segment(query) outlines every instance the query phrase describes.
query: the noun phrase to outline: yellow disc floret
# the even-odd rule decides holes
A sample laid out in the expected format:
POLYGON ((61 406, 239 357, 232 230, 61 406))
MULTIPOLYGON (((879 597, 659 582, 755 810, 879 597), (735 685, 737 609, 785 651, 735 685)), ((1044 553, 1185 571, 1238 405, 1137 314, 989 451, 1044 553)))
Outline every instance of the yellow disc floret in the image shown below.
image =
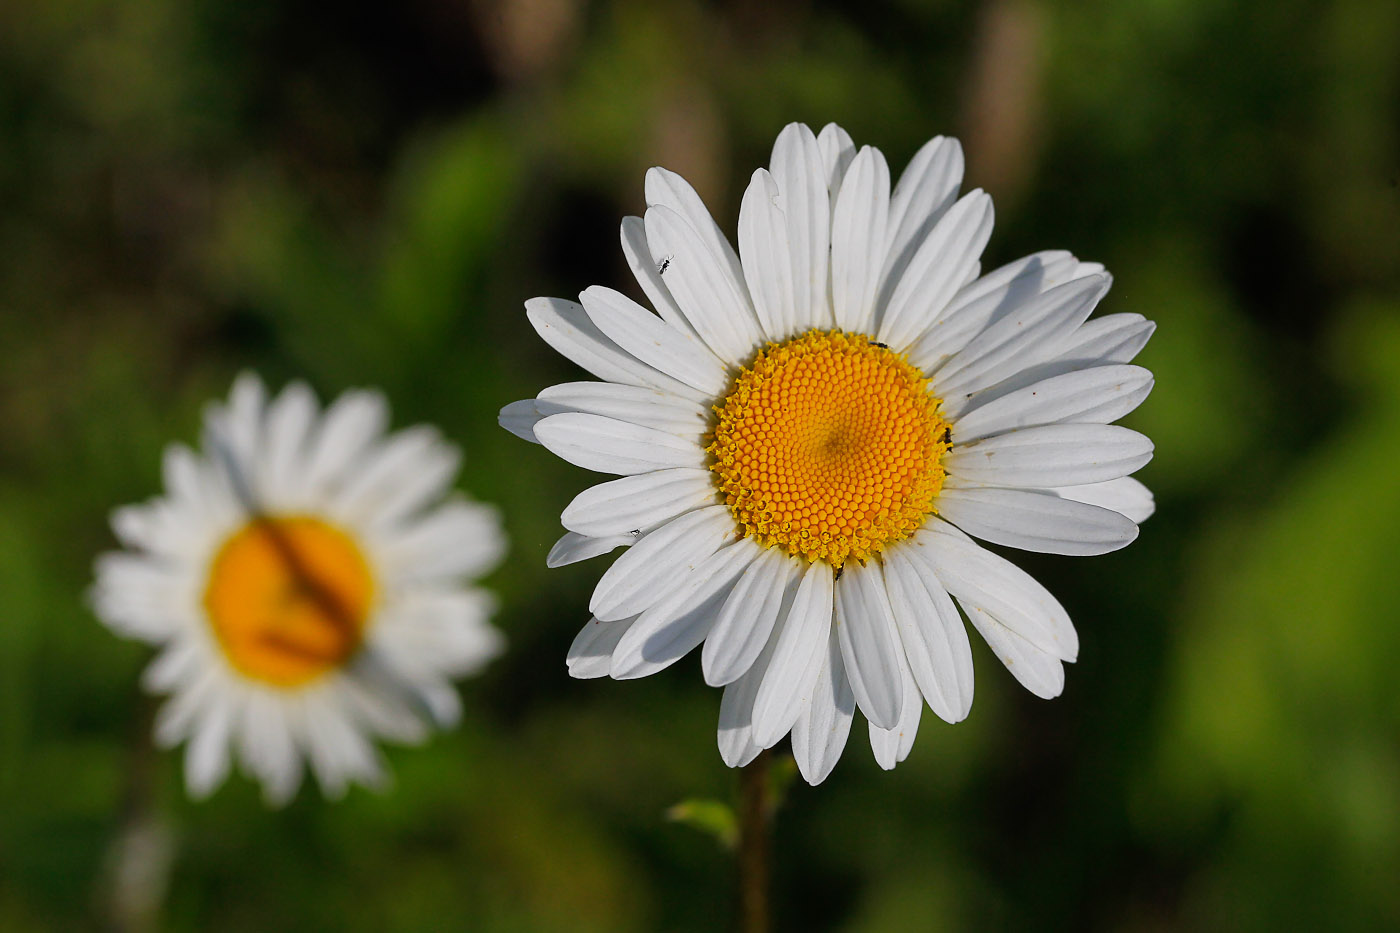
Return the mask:
POLYGON ((945 475, 940 461, 948 446, 948 426, 939 413, 940 401, 930 394, 928 379, 901 355, 858 334, 814 331, 785 342, 767 345, 736 378, 730 392, 715 408, 719 418, 708 450, 722 494, 744 534, 810 561, 825 560, 838 569, 850 558, 863 562, 889 544, 915 532, 931 512, 945 475))
POLYGON ((203 600, 213 632, 231 665, 245 676, 281 687, 297 687, 342 666, 358 650, 373 596, 373 577, 356 543, 341 530, 310 516, 252 519, 226 541, 212 562, 203 600))

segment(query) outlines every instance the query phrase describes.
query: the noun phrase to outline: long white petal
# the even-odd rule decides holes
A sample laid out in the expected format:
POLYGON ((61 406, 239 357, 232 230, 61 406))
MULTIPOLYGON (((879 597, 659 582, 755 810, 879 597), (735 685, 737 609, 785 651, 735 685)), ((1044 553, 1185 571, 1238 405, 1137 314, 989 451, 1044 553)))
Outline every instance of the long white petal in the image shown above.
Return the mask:
POLYGON ((1074 661, 1078 650, 1078 637, 1068 615, 1058 601, 1025 571, 982 547, 941 521, 934 521, 914 536, 914 545, 907 552, 912 557, 926 561, 940 582, 966 608, 975 608, 985 613, 1041 650, 1067 661, 1074 661))
POLYGON ((990 237, 993 224, 993 211, 990 197, 979 189, 969 193, 950 208, 921 244, 892 290, 888 301, 880 310, 878 323, 880 340, 901 351, 906 349, 934 323, 956 293, 975 273, 981 253, 990 237))
POLYGON ((869 724, 869 737, 874 756, 881 769, 891 770, 908 756, 916 737, 923 707, 923 700, 907 660, 901 655, 900 660, 901 664, 902 712, 899 722, 892 729, 880 729, 872 723, 869 724))
MULTIPOLYGON (((706 248, 723 267, 742 297, 745 310, 750 306, 739 259, 733 247, 695 190, 682 176, 660 167, 648 169, 645 180, 645 199, 649 207, 659 206, 675 212, 694 231, 706 248)), ((653 248, 653 259, 657 253, 653 248)))
POLYGON ((696 564, 672 592, 642 613, 619 642, 612 661, 611 676, 617 679, 634 679, 656 673, 683 657, 703 641, 713 625, 720 608, 731 592, 734 582, 758 555, 758 547, 749 539, 745 538, 718 551, 696 564))
POLYGON ((831 199, 833 203, 838 195, 840 183, 856 153, 856 148, 849 134, 841 127, 834 123, 827 123, 817 135, 817 142, 831 199))
POLYGON ((546 567, 555 568, 572 564, 608 553, 617 548, 635 543, 637 536, 630 534, 622 534, 593 537, 569 531, 559 538, 548 553, 546 560, 546 567))
POLYGON ((856 703, 847 674, 841 647, 834 631, 829 638, 821 669, 815 683, 810 702, 798 717, 792 728, 792 750, 800 773, 808 783, 815 786, 825 780, 841 757, 849 734, 856 703))
POLYGON ((781 208, 785 216, 792 259, 794 303, 798 314, 797 329, 831 326, 828 296, 828 266, 830 246, 830 220, 831 204, 826 171, 816 139, 810 128, 802 124, 791 123, 781 131, 775 142, 770 163, 770 171, 778 186, 781 208))
POLYGON ((1148 519, 1155 512, 1155 501, 1152 492, 1140 481, 1131 476, 1101 483, 1075 486, 1056 487, 1050 490, 1067 499, 1111 509, 1140 524, 1148 519))
POLYGON ((863 566, 854 562, 848 564, 835 584, 836 626, 847 672, 857 704, 866 717, 881 728, 892 728, 899 722, 902 698, 898 670, 900 645, 883 575, 878 562, 873 561, 863 566))
POLYGON ((604 381, 640 386, 649 386, 684 397, 704 401, 707 397, 704 393, 643 363, 621 349, 594 325, 581 305, 575 302, 553 298, 534 298, 525 303, 528 319, 542 339, 563 356, 604 381))
POLYGON ((702 655, 702 668, 706 682, 712 686, 722 686, 737 680, 748 671, 769 641, 785 597, 798 578, 797 564, 791 557, 775 549, 764 551, 747 567, 718 613, 714 625, 706 639, 702 655))
POLYGON ((700 404, 650 387, 601 382, 573 382, 553 385, 542 390, 534 402, 538 416, 535 423, 554 414, 578 412, 600 415, 698 441, 708 428, 707 411, 700 404))
POLYGON ((809 565, 793 595, 790 605, 784 607, 783 619, 774 653, 755 699, 753 714, 753 739, 763 748, 771 747, 789 731, 809 699, 821 668, 834 613, 834 582, 831 566, 822 560, 809 565))
POLYGON ((853 332, 869 332, 873 322, 877 292, 885 255, 890 183, 889 170, 882 154, 877 149, 863 147, 844 176, 833 210, 831 225, 831 290, 833 310, 837 327, 853 332))
POLYGON ((976 604, 959 599, 959 603, 976 629, 1000 660, 1020 683, 1033 694, 1045 699, 1054 699, 1063 691, 1065 679, 1063 663, 1055 654, 1043 650, 1004 625, 976 604))
POLYGON ((798 331, 798 315, 793 292, 793 263, 785 215, 779 205, 778 185, 767 170, 760 168, 755 171, 742 199, 738 226, 740 256, 757 315, 768 338, 777 341, 793 335, 798 331))
POLYGON ((1136 366, 1112 364, 1092 367, 1042 380, 978 406, 978 397, 971 399, 965 411, 951 427, 954 445, 1026 427, 1067 422, 1110 423, 1131 412, 1148 396, 1154 384, 1151 371, 1136 366))
POLYGON ((887 258, 882 273, 881 304, 886 303, 894 287, 902 278, 916 251, 948 210, 957 201, 964 168, 963 153, 957 139, 939 136, 922 146, 902 173, 892 192, 888 224, 887 258))
POLYGON ((723 364, 699 338, 674 328, 626 296, 612 289, 596 285, 583 290, 580 300, 591 320, 603 333, 622 349, 644 363, 709 395, 721 395, 729 382, 723 364))
POLYGON ((939 514, 971 535, 993 543, 1037 552, 1079 556, 1099 555, 1120 549, 1135 540, 1139 530, 1134 522, 1115 511, 1062 498, 1053 492, 989 487, 956 488, 945 485, 937 503, 939 514))
POLYGON ((718 719, 717 741, 722 759, 728 767, 742 767, 754 759, 763 749, 754 741, 752 724, 755 699, 760 685, 766 673, 778 639, 775 631, 768 639, 758 657, 744 675, 723 689, 718 719))
POLYGON ((995 320, 938 370, 934 386, 952 412, 960 411, 966 397, 998 382, 1022 368, 1051 358, 1088 316, 1112 283, 1107 275, 1097 275, 1071 281, 1043 293, 995 320))
POLYGON ((591 617, 574 639, 566 654, 567 665, 570 676, 580 679, 604 678, 610 674, 613 654, 619 642, 636 618, 607 622, 591 617))
POLYGON ((639 474, 593 486, 579 494, 563 511, 561 521, 566 528, 584 535, 601 536, 645 532, 681 514, 716 502, 716 492, 712 475, 707 469, 678 468, 639 474))
POLYGON ((662 278, 693 328, 721 360, 730 365, 743 365, 762 340, 762 332, 751 305, 746 286, 703 241, 700 236, 680 215, 664 206, 648 208, 644 221, 648 245, 662 278))
POLYGON ((698 337, 664 282, 646 240, 645 223, 641 217, 629 216, 622 220, 620 238, 626 262, 653 307, 663 319, 673 327, 687 334, 698 337))
POLYGON ((720 548, 734 532, 733 521, 726 507, 717 505, 687 513, 642 537, 605 572, 595 588, 589 608, 600 619, 611 621, 640 613, 667 596, 684 581, 683 574, 720 548))
POLYGON ((1133 473, 1151 460, 1153 443, 1142 434, 1120 426, 1089 424, 1058 424, 1024 429, 954 447, 946 454, 943 462, 948 472, 966 483, 996 486, 1051 487, 1103 482, 1133 473))
POLYGON ((514 435, 532 443, 539 444, 538 440, 534 435, 534 427, 543 416, 537 408, 534 399, 524 399, 504 405, 498 415, 498 424, 514 435))
POLYGON ((544 446, 560 457, 578 466, 599 472, 628 475, 669 468, 702 468, 705 464, 705 453, 698 443, 669 433, 594 414, 569 412, 550 416, 540 421, 535 428, 536 435, 544 446))
POLYGON ((888 592, 907 661, 925 699, 938 716, 952 724, 968 716, 974 696, 974 670, 970 643, 961 617, 944 587, 924 561, 911 558, 907 552, 913 542, 903 542, 886 550, 882 555, 888 592))
POLYGON ((910 361, 926 373, 937 373, 946 362, 965 348, 969 342, 991 324, 1049 289, 1081 277, 1074 272, 1080 265, 1068 251, 1041 251, 1007 264, 977 279, 960 289, 943 312, 909 351, 910 361))

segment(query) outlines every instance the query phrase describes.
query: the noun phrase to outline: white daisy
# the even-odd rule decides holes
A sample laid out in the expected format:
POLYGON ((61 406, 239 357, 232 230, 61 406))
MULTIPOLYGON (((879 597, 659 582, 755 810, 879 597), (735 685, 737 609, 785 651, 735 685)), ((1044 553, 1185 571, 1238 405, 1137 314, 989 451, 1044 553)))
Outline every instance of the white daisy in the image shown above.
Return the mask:
POLYGON ((1087 319, 1111 283, 1103 268, 1058 250, 1031 255, 980 277, 979 258, 992 229, 991 199, 979 189, 958 198, 964 160, 957 140, 937 137, 920 150, 892 190, 884 156, 830 124, 818 135, 795 123, 778 135, 769 169, 757 169, 741 202, 737 254, 688 183, 658 167, 646 176, 647 216, 622 221, 623 253, 657 315, 612 289, 593 286, 576 302, 538 298, 526 304, 531 324, 552 347, 603 381, 560 384, 502 410, 502 425, 581 467, 624 477, 585 490, 562 513, 565 534, 548 557, 554 566, 629 547, 602 576, 591 601, 593 616, 567 653, 573 676, 634 678, 660 671, 701 644, 704 679, 723 688, 718 745, 726 763, 739 767, 790 732, 797 763, 809 783, 823 781, 843 751, 855 709, 865 714, 876 759, 890 769, 910 750, 924 703, 949 723, 965 718, 972 702, 972 659, 962 611, 1022 685, 1041 697, 1058 696, 1077 650, 1077 633, 1059 602, 1024 572, 971 539, 1055 554, 1096 555, 1128 545, 1154 507, 1149 491, 1129 475, 1150 461, 1153 444, 1138 432, 1108 424, 1136 408, 1153 386, 1149 371, 1129 364, 1155 327, 1136 313, 1087 319))
POLYGON ((486 622, 494 608, 490 595, 467 582, 497 564, 505 544, 495 511, 457 496, 444 497, 458 469, 459 453, 424 425, 385 436, 389 418, 385 397, 374 391, 348 391, 322 413, 310 388, 295 382, 270 401, 257 377, 239 377, 227 405, 213 403, 206 413, 203 452, 172 444, 164 454, 165 495, 147 504, 118 509, 111 522, 125 549, 97 559, 93 607, 112 630, 162 648, 142 679, 147 690, 172 696, 159 712, 154 737, 164 747, 186 741, 185 770, 190 794, 203 797, 224 781, 235 753, 245 771, 262 782, 267 802, 280 805, 296 793, 305 760, 327 794, 338 797, 349 782, 381 783, 385 773, 372 737, 415 743, 459 718, 459 700, 450 680, 474 672, 503 649, 501 634, 486 622))

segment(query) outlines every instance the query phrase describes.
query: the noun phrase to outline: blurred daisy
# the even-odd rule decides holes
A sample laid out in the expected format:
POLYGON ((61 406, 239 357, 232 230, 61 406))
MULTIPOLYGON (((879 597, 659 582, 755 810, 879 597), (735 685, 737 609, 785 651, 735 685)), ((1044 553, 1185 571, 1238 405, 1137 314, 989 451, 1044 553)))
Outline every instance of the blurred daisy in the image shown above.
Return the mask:
POLYGON ((147 504, 116 510, 113 528, 127 549, 98 558, 93 599, 97 614, 116 632, 162 647, 143 677, 146 689, 171 696, 155 722, 156 741, 165 747, 186 741, 185 776, 191 795, 204 797, 225 779, 235 755, 248 773, 262 782, 267 802, 280 805, 296 793, 306 761, 328 795, 340 796, 349 782, 381 783, 385 773, 372 739, 421 742, 433 726, 450 726, 461 713, 451 679, 475 672, 502 649, 502 636, 487 623, 493 600, 469 581, 497 564, 505 542, 493 509, 446 494, 458 469, 459 453, 428 426, 387 434, 388 406, 377 391, 349 391, 322 413, 311 389, 297 382, 269 401, 258 378, 240 376, 226 405, 213 403, 206 413, 203 452, 171 444, 164 457, 165 495, 147 504))
POLYGON ((1024 687, 1045 698, 1060 694, 1078 636, 1062 606, 1025 572, 971 540, 1057 554, 1097 555, 1129 544, 1154 506, 1148 490, 1130 476, 1153 455, 1148 438, 1110 423, 1136 408, 1153 386, 1149 371, 1129 364, 1155 326, 1134 313, 1087 319, 1111 284, 1103 268, 1060 251, 1037 253, 981 276, 979 258, 992 230, 992 202, 981 190, 958 197, 964 163, 957 140, 939 137, 922 147, 893 188, 883 155, 830 124, 818 135, 795 123, 778 135, 769 169, 757 169, 741 202, 737 253, 687 182, 658 167, 646 175, 647 216, 622 221, 625 258, 657 315, 610 288, 589 287, 576 302, 540 298, 527 303, 529 321, 552 347, 603 381, 557 385, 502 411, 503 426, 584 468, 623 476, 584 491, 562 513, 567 533, 548 557, 555 566, 627 547, 595 587, 591 619, 568 652, 573 676, 634 678, 660 671, 701 644, 704 679, 723 690, 718 739, 724 761, 738 767, 788 734, 804 778, 819 783, 840 758, 856 708, 868 719, 875 758, 887 769, 908 755, 924 703, 949 723, 966 717, 973 697, 972 657, 961 611, 1024 687))

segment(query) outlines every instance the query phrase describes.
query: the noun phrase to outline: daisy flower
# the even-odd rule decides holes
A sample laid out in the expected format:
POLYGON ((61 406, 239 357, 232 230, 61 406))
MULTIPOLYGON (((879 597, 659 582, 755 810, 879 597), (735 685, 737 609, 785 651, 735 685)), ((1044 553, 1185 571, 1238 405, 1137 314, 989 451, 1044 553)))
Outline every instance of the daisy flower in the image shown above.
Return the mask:
POLYGON ((502 636, 487 623, 493 600, 469 582, 497 564, 505 544, 494 510, 446 493, 457 472, 460 454, 433 429, 423 425, 387 435, 389 408, 381 393, 348 391, 323 412, 309 387, 295 382, 270 401, 257 377, 239 377, 226 404, 212 404, 206 412, 203 451, 173 443, 164 455, 165 495, 146 504, 116 509, 111 523, 125 549, 98 558, 92 600, 97 614, 114 631, 161 648, 142 678, 148 691, 171 695, 156 717, 155 739, 163 747, 185 742, 185 781, 192 796, 204 797, 224 780, 235 756, 274 806, 295 795, 306 762, 328 796, 340 796, 349 782, 379 785, 386 775, 372 739, 419 743, 434 726, 450 726, 461 713, 451 679, 475 672, 503 648, 502 636))
POLYGON ((1129 364, 1155 327, 1136 313, 1088 318, 1111 284, 1105 269, 1061 251, 1039 252, 982 275, 979 258, 993 228, 991 199, 979 189, 958 197, 964 163, 958 141, 939 136, 922 147, 892 189, 885 157, 830 124, 819 134, 793 123, 776 139, 769 168, 755 171, 741 202, 737 252, 685 180, 659 167, 645 177, 646 216, 625 218, 620 234, 626 261, 656 313, 608 288, 593 285, 572 301, 543 298, 527 302, 528 318, 545 342, 602 381, 556 385, 502 410, 502 426, 585 469, 621 476, 583 491, 562 513, 566 533, 548 557, 557 566, 627 547, 602 576, 591 599, 592 616, 567 653, 573 676, 629 679, 656 673, 700 646, 705 682, 723 688, 717 737, 724 762, 739 767, 787 735, 805 780, 823 781, 841 755, 857 708, 867 720, 875 759, 890 769, 910 751, 924 703, 948 723, 966 718, 973 696, 973 663, 964 615, 1018 681, 1039 697, 1056 697, 1077 651, 1077 635, 1062 605, 1024 571, 972 540, 1054 554, 1093 555, 1124 547, 1153 508, 1151 493, 1131 476, 1153 455, 1147 437, 1111 423, 1136 408, 1153 386, 1149 371, 1129 364))

